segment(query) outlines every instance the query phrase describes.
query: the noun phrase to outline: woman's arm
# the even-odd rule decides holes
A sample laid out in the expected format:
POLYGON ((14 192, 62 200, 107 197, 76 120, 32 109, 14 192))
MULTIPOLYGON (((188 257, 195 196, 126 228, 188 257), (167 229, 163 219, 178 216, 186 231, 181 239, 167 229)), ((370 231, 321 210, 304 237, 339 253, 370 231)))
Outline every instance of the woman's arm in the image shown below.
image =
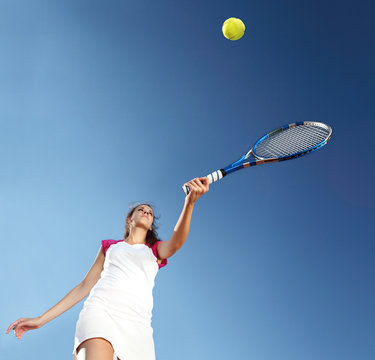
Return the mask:
POLYGON ((22 338, 25 332, 29 330, 40 328, 48 322, 54 319, 72 307, 88 295, 92 288, 99 279, 104 263, 105 257, 102 250, 100 249, 94 263, 83 280, 76 286, 63 298, 55 305, 40 316, 35 318, 20 318, 8 327, 7 334, 13 328, 15 333, 18 338, 22 338))
POLYGON ((89 294, 90 290, 87 288, 83 287, 82 282, 76 286, 56 304, 39 317, 42 326, 59 316, 68 310, 79 302, 89 294))
POLYGON ((189 232, 191 219, 195 203, 198 199, 201 196, 209 190, 209 182, 207 177, 203 177, 199 178, 196 178, 184 184, 189 187, 190 191, 188 195, 185 198, 184 206, 173 232, 170 239, 166 241, 163 241, 158 244, 158 253, 160 258, 165 259, 171 257, 175 253, 182 247, 186 240, 189 232))
POLYGON ((101 248, 100 248, 94 263, 87 274, 80 284, 75 287, 63 298, 55 305, 40 316, 41 321, 43 325, 48 322, 57 317, 72 307, 79 302, 88 295, 92 288, 96 283, 99 280, 101 272, 102 272, 105 258, 104 254, 101 248))

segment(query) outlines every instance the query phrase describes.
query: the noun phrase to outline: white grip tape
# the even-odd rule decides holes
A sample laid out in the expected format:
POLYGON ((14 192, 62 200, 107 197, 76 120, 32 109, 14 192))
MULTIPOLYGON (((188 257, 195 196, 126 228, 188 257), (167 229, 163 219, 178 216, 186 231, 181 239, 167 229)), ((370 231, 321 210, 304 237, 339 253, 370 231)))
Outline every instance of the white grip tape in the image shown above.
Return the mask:
MULTIPOLYGON (((210 184, 219 180, 223 178, 223 176, 220 170, 218 170, 206 176, 209 180, 209 184, 210 184)), ((188 195, 189 191, 187 187, 184 184, 182 187, 185 194, 188 195)))
POLYGON ((223 176, 220 170, 218 170, 206 176, 209 180, 209 184, 210 184, 219 180, 223 178, 223 176))

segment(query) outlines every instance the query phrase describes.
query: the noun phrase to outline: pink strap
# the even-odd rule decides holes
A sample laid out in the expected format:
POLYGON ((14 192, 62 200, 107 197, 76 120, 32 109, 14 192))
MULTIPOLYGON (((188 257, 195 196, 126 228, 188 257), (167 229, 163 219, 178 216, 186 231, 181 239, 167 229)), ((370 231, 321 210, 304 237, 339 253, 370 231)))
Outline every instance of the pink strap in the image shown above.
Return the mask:
MULTIPOLYGON (((104 254, 105 255, 107 251, 110 246, 124 240, 116 240, 110 239, 108 240, 102 240, 101 242, 102 246, 102 250, 104 254)), ((157 249, 158 245, 161 241, 162 240, 158 240, 153 246, 148 246, 150 245, 146 244, 152 251, 154 255, 157 259, 158 260, 159 258, 157 249)), ((157 262, 159 269, 167 265, 167 259, 163 259, 161 263, 159 263, 157 262)))
MULTIPOLYGON (((157 248, 158 247, 158 243, 162 242, 160 240, 158 241, 152 246, 149 246, 147 243, 146 245, 150 247, 154 255, 158 260, 159 258, 157 248)), ((167 266, 167 259, 163 259, 161 263, 158 263, 159 269, 165 266, 166 264, 167 266)))
POLYGON ((107 251, 110 246, 111 245, 116 243, 120 241, 123 241, 121 240, 114 240, 110 239, 108 240, 103 240, 101 241, 102 247, 102 248, 104 255, 105 255, 107 251))

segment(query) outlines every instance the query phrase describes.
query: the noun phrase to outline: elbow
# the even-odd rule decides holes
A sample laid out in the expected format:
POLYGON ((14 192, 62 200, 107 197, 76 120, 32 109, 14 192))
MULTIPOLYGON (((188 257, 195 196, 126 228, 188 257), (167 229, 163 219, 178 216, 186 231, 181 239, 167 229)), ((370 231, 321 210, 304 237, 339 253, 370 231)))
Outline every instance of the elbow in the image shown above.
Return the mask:
POLYGON ((82 298, 86 297, 90 292, 93 286, 87 282, 83 281, 77 286, 79 288, 82 298))
POLYGON ((168 258, 172 256, 182 247, 183 243, 182 244, 176 245, 170 248, 168 252, 168 256, 167 256, 168 258))
POLYGON ((167 248, 161 249, 158 253, 158 254, 161 259, 165 259, 169 258, 175 254, 179 249, 181 247, 175 246, 170 246, 167 248))

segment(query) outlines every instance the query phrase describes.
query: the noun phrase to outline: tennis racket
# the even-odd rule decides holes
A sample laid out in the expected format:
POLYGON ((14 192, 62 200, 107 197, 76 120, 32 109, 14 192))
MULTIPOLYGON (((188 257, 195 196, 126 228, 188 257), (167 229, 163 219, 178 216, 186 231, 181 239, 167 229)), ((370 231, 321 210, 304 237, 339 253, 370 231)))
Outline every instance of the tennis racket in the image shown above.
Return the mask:
MULTIPOLYGON (((326 145, 332 135, 332 128, 324 123, 304 121, 306 122, 298 122, 283 126, 265 135, 256 142, 252 149, 235 162, 222 169, 213 172, 207 176, 210 184, 219 180, 231 173, 244 168, 270 163, 293 159, 312 152, 326 145)), ((186 195, 189 193, 189 188, 184 185, 182 187, 186 195)))

